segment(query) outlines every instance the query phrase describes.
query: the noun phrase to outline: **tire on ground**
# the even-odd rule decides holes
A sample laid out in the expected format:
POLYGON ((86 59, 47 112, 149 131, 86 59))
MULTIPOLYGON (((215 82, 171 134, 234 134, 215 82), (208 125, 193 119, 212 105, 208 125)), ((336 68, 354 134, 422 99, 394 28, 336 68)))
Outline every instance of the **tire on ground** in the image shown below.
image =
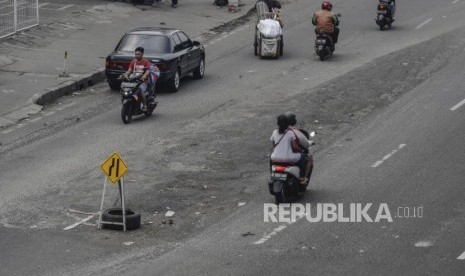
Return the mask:
MULTIPOLYGON (((138 229, 141 224, 141 217, 140 213, 131 210, 126 208, 126 230, 131 230, 138 229)), ((122 223, 123 221, 122 208, 109 208, 111 209, 104 210, 102 214, 102 221, 109 222, 118 222, 122 223)), ((123 225, 103 224, 103 228, 108 229, 123 230, 123 225)))

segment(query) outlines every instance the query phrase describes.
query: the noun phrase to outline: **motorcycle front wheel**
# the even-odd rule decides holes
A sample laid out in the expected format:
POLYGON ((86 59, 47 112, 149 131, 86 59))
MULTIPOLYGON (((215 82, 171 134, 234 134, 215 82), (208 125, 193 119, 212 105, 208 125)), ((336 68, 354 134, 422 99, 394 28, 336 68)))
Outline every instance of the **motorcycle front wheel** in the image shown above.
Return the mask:
POLYGON ((122 105, 121 113, 121 117, 124 124, 127 124, 131 122, 132 118, 132 103, 130 102, 128 102, 122 105))

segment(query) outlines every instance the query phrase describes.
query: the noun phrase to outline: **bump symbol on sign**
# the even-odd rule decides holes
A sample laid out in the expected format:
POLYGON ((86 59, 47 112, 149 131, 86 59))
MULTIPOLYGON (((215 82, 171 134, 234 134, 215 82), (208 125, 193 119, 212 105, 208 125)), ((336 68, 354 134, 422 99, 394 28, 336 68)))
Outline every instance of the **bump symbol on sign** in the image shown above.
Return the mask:
POLYGON ((127 166, 117 152, 114 152, 101 166, 102 171, 105 173, 112 183, 116 183, 120 178, 124 176, 127 170, 127 166))

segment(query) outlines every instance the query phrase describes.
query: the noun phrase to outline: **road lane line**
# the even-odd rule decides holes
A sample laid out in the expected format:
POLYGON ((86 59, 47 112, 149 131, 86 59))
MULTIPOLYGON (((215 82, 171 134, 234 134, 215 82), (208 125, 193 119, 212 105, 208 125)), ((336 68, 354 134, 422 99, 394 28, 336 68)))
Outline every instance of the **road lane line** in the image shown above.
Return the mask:
POLYGON ((64 10, 73 6, 74 6, 74 4, 71 4, 67 5, 57 9, 58 10, 64 10))
POLYGON ((262 244, 268 240, 273 236, 278 234, 278 233, 288 227, 286 226, 288 225, 280 225, 280 226, 276 228, 269 234, 265 236, 259 240, 253 243, 253 244, 257 245, 262 244))
POLYGON ((391 157, 401 149, 405 147, 407 145, 405 144, 400 144, 397 149, 395 149, 388 154, 384 156, 381 160, 376 161, 371 167, 375 168, 382 164, 385 161, 391 157))
POLYGON ((38 7, 40 8, 51 3, 47 2, 44 2, 46 3, 39 4, 38 7))
POLYGON ((283 230, 289 226, 298 221, 306 216, 306 212, 302 214, 298 215, 294 221, 286 222, 289 224, 287 225, 281 225, 273 230, 270 234, 266 235, 261 239, 253 243, 253 244, 257 245, 262 244, 268 240, 273 236, 276 235, 283 230))
POLYGON ((427 19, 427 20, 416 27, 414 28, 417 30, 421 28, 427 24, 431 21, 432 21, 433 18, 431 18, 427 19))
POLYGON ((456 4, 462 0, 455 0, 451 3, 454 4, 456 4))
POLYGON ((10 129, 3 131, 2 134, 6 134, 11 132, 15 129, 10 129))
POLYGON ((465 252, 464 252, 459 256, 456 258, 459 260, 465 260, 465 252))
POLYGON ((465 104, 465 99, 463 100, 454 106, 449 110, 454 111, 461 107, 461 106, 465 104))

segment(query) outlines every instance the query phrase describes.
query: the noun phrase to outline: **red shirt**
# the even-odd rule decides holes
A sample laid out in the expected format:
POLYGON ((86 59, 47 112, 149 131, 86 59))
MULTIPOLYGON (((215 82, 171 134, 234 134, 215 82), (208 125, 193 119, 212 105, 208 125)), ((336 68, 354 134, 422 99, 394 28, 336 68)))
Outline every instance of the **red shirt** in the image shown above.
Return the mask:
MULTIPOLYGON (((133 59, 130 64, 129 66, 129 70, 130 70, 137 75, 141 75, 141 76, 147 71, 145 70, 149 70, 151 64, 147 59, 143 58, 139 61, 137 59, 133 59)), ((144 82, 148 82, 147 78, 144 82)))

